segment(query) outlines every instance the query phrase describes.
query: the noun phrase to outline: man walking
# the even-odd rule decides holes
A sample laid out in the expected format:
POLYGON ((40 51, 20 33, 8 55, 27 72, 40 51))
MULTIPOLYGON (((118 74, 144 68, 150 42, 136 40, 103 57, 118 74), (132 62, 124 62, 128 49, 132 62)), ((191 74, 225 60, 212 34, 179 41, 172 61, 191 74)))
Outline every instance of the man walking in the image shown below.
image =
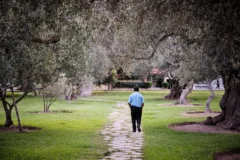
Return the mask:
POLYGON ((137 88, 134 88, 134 93, 133 93, 129 96, 128 103, 129 106, 131 110, 131 114, 132 122, 133 132, 136 132, 136 124, 137 122, 137 126, 138 132, 141 132, 141 126, 140 128, 141 122, 142 110, 144 106, 144 100, 143 96, 139 93, 139 88, 135 87, 137 88))

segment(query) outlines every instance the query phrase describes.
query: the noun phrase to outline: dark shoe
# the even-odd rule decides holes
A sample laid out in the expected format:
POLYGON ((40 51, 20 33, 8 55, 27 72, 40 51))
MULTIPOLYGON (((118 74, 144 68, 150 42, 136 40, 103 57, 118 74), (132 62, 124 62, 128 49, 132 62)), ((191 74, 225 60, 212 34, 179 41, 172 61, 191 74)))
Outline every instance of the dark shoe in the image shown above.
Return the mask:
POLYGON ((141 130, 140 126, 136 127, 138 128, 138 132, 141 132, 141 130))
POLYGON ((134 133, 135 131, 136 133, 136 126, 133 126, 132 128, 134 133))

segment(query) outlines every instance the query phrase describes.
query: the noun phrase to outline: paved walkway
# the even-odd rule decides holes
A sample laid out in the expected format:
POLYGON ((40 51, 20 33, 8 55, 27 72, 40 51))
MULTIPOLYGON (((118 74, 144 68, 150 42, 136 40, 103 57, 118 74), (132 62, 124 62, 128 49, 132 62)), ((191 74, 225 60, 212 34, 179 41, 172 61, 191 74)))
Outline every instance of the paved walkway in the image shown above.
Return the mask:
POLYGON ((103 160, 141 160, 143 156, 142 154, 143 138, 143 132, 137 132, 133 133, 132 130, 131 118, 130 114, 130 110, 127 104, 125 103, 118 103, 116 107, 113 112, 109 115, 109 123, 105 126, 101 132, 103 135, 105 141, 107 141, 109 148, 108 152, 104 156, 103 160))

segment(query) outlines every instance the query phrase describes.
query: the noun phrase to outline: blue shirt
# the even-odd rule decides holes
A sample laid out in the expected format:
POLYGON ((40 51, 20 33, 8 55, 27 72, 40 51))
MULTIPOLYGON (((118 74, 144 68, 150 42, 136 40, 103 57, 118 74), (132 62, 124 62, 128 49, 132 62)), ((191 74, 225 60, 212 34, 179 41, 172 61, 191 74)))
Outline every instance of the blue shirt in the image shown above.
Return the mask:
POLYGON ((142 95, 138 92, 135 92, 131 94, 128 100, 128 103, 132 104, 130 105, 132 106, 141 107, 144 102, 144 99, 142 95))

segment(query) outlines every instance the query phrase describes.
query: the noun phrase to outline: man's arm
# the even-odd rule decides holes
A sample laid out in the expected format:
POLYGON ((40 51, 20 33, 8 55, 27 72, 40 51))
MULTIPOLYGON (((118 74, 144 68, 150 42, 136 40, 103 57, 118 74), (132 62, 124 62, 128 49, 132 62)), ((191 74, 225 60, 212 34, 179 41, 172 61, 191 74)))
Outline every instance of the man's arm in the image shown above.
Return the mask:
POLYGON ((131 103, 132 99, 130 94, 128 101, 128 104, 131 109, 131 103))
POLYGON ((142 103, 141 108, 145 107, 144 106, 144 101, 145 103, 144 98, 142 95, 142 103))
POLYGON ((144 103, 142 103, 141 108, 145 107, 144 106, 144 103))

